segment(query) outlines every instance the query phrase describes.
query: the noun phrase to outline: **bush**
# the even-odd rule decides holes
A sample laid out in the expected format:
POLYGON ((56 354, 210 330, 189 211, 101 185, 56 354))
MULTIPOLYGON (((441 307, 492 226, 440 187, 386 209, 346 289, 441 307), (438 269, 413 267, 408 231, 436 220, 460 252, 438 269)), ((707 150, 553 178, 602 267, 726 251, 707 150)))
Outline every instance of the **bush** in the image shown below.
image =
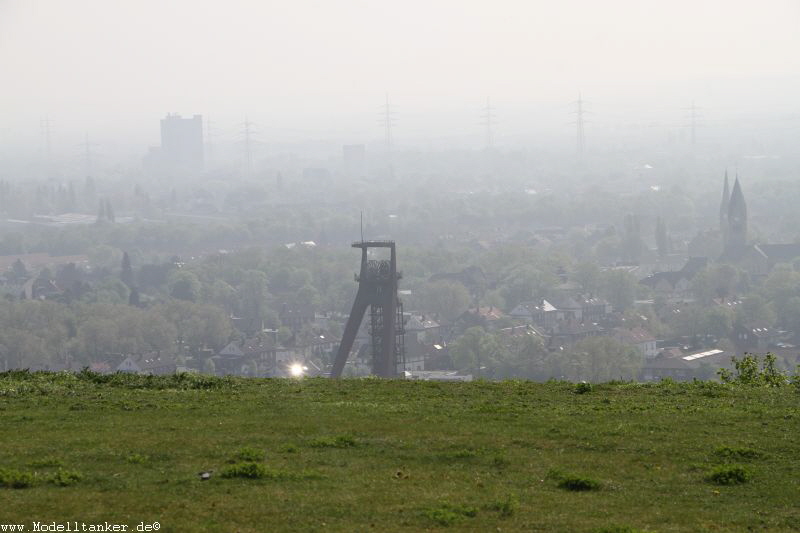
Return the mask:
POLYGON ((601 484, 597 481, 592 479, 576 476, 568 476, 558 481, 558 487, 566 490, 575 491, 592 491, 601 489, 601 484))
POLYGON ((563 472, 559 470, 552 469, 548 472, 546 477, 557 481, 557 486, 563 489, 573 491, 588 491, 599 490, 601 487, 601 483, 593 479, 563 472))
POLYGON ((267 469, 261 464, 253 462, 242 462, 230 466, 221 473, 222 478, 236 478, 259 479, 267 477, 267 469))
POLYGON ((254 462, 242 462, 230 466, 221 472, 221 477, 228 478, 262 479, 279 481, 290 480, 313 479, 321 477, 320 475, 313 472, 301 471, 303 472, 292 472, 267 468, 263 464, 254 462))
POLYGON ((238 461, 249 462, 257 462, 265 460, 265 452, 259 449, 250 447, 244 447, 236 453, 234 462, 238 461))
POLYGON ((647 533, 644 529, 636 529, 631 527, 625 526, 608 526, 606 527, 601 527, 592 530, 592 533, 647 533))
POLYGON ((0 469, 0 487, 19 489, 23 488, 27 488, 33 485, 35 480, 34 476, 31 472, 26 472, 10 469, 0 469))
POLYGON ((730 358, 734 364, 734 372, 727 369, 719 369, 718 374, 724 383, 745 385, 752 386, 763 386, 778 387, 787 384, 789 381, 785 373, 776 368, 776 356, 768 352, 764 357, 761 367, 759 369, 759 361, 757 356, 753 354, 745 354, 741 361, 735 357, 730 358))
POLYGON ((134 453, 130 453, 126 458, 126 462, 133 464, 143 464, 149 462, 149 457, 146 455, 134 453))
POLYGON ((358 444, 355 438, 349 435, 339 435, 337 436, 316 438, 309 443, 309 446, 316 448, 345 448, 354 447, 358 444))
POLYGON ((454 505, 445 503, 433 508, 428 509, 424 511, 425 516, 439 525, 444 526, 448 526, 465 517, 475 517, 477 514, 477 509, 470 506, 454 505))
POLYGON ((47 479, 55 485, 63 487, 72 485, 78 482, 82 479, 82 475, 78 472, 60 468, 47 479))
POLYGON ((576 394, 584 394, 592 391, 593 387, 591 383, 586 382, 582 382, 577 384, 574 388, 573 392, 576 394))
POLYGON ((707 481, 719 485, 733 485, 745 483, 750 479, 751 475, 743 466, 736 465, 719 467, 711 471, 706 478, 707 481))
POLYGON ((58 467, 63 466, 62 461, 56 458, 50 457, 45 457, 45 458, 34 460, 28 463, 28 466, 32 468, 39 468, 58 467))
POLYGON ((513 495, 509 495, 503 500, 499 500, 486 506, 488 510, 499 512, 500 516, 504 518, 512 516, 517 510, 519 506, 519 500, 513 495))
POLYGON ((763 457, 763 454, 755 450, 748 448, 733 448, 725 446, 715 449, 712 455, 718 460, 724 462, 729 462, 753 460, 763 457))

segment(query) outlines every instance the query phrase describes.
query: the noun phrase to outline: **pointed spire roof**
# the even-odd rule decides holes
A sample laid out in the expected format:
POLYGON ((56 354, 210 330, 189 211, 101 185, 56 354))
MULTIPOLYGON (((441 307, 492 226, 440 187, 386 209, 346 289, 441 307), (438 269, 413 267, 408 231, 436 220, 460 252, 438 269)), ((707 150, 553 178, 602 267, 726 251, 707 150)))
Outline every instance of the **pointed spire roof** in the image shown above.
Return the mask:
POLYGON ((728 172, 726 168, 725 172, 723 193, 720 208, 720 223, 724 225, 725 218, 727 218, 730 200, 730 191, 729 187, 728 172))
POLYGON ((730 197, 728 215, 729 219, 735 216, 742 220, 746 217, 746 205, 737 173, 732 192, 730 197))

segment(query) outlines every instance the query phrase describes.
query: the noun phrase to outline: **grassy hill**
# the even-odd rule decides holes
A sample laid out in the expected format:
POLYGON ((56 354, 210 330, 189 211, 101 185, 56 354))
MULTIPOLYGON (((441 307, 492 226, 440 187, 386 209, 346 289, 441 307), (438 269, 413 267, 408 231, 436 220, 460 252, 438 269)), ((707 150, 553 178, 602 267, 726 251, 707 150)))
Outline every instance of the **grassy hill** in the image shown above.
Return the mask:
POLYGON ((710 383, 610 384, 581 387, 566 383, 492 382, 456 383, 312 379, 299 381, 178 376, 162 377, 11 373, 0 374, 0 524, 23 524, 31 532, 33 521, 125 524, 135 531, 137 524, 159 522, 160 531, 401 531, 442 530, 499 531, 800 531, 800 395, 795 387, 766 388, 710 383), (201 480, 198 473, 211 470, 210 480, 201 480))

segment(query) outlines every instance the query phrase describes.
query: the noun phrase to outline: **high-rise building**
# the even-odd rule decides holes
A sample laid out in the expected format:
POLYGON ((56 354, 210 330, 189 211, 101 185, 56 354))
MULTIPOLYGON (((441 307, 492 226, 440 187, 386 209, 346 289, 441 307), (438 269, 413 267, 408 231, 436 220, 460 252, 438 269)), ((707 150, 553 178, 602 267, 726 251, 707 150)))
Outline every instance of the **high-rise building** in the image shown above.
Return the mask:
POLYGON ((161 142, 160 147, 152 147, 144 159, 144 166, 152 171, 174 174, 185 174, 202 172, 204 165, 204 147, 203 120, 201 115, 195 115, 191 118, 184 118, 176 114, 168 114, 160 123, 161 142))
POLYGON ((191 118, 184 119, 178 114, 168 114, 161 122, 161 153, 164 163, 168 166, 178 170, 195 171, 202 171, 204 163, 203 121, 201 115, 195 115, 191 118))

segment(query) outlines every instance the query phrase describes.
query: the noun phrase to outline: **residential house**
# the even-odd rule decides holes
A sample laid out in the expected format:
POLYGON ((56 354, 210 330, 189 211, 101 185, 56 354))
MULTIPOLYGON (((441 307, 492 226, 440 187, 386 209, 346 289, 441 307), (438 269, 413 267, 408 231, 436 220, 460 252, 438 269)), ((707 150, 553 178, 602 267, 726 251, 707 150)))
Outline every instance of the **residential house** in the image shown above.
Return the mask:
POLYGON ((545 328, 554 327, 558 320, 558 311, 555 306, 545 299, 519 303, 515 308, 510 311, 509 316, 514 319, 523 321, 523 322, 545 328))
POLYGON ((474 326, 491 327, 500 319, 506 316, 499 308, 491 306, 485 307, 477 307, 473 309, 469 309, 463 313, 456 319, 455 324, 456 329, 465 330, 474 326))
POLYGON ((552 350, 562 349, 566 347, 571 346, 584 339, 602 335, 604 331, 601 327, 591 323, 582 323, 572 319, 561 321, 553 328, 549 331, 548 347, 552 350))
POLYGON ((640 380, 645 381, 656 381, 667 378, 679 381, 689 381, 695 378, 705 380, 714 378, 719 368, 732 368, 731 353, 718 349, 698 351, 684 351, 677 348, 672 348, 663 351, 654 358, 646 360, 640 372, 640 380))
POLYGON ((656 339, 647 331, 640 327, 633 328, 615 328, 612 332, 612 337, 620 343, 634 346, 642 355, 646 359, 651 359, 656 357, 658 353, 656 345, 656 339))
POLYGON ((691 283, 695 276, 708 265, 708 259, 704 257, 694 257, 689 259, 680 271, 658 272, 654 273, 640 281, 640 283, 650 288, 658 294, 669 297, 688 297, 692 296, 691 283))
POLYGON ((281 325, 290 329, 294 332, 301 330, 304 326, 315 323, 316 315, 313 308, 305 306, 293 306, 284 303, 279 314, 279 318, 281 325))
POLYGON ((738 324, 734 326, 732 334, 733 340, 736 346, 740 351, 747 352, 754 352, 763 353, 776 346, 781 342, 783 333, 777 329, 768 327, 766 324, 756 323, 750 323, 748 324, 738 324))

